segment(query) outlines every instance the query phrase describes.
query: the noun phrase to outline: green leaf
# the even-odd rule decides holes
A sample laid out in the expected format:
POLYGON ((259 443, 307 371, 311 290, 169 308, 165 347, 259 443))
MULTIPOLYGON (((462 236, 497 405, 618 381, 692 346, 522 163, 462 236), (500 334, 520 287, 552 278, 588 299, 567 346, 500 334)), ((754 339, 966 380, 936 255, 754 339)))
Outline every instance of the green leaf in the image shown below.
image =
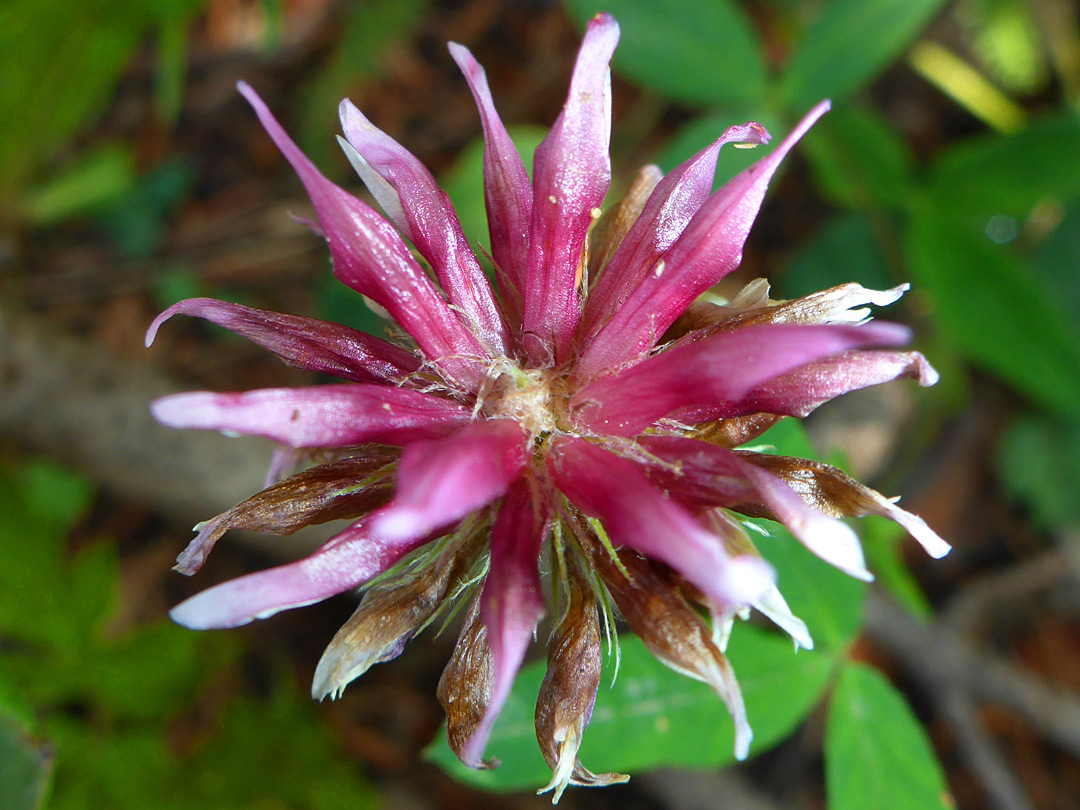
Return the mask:
POLYGON ((47 225, 75 215, 93 211, 131 191, 135 183, 134 157, 129 147, 118 143, 105 143, 79 158, 77 162, 65 171, 27 193, 22 202, 23 212, 33 224, 47 225))
POLYGON ((1072 158, 1080 147, 1080 116, 1071 112, 1036 120, 1021 133, 1013 135, 992 135, 964 140, 943 154, 931 167, 927 192, 936 205, 981 231, 993 215, 1025 219, 1036 204, 1045 198, 1070 200, 1080 195, 1080 162, 1072 158))
POLYGON ((878 584, 887 589, 898 602, 919 620, 928 621, 932 618, 933 611, 923 591, 904 562, 902 550, 907 537, 905 530, 887 518, 871 515, 859 519, 859 529, 869 569, 875 574, 878 584))
POLYGON ((1066 416, 1080 414, 1080 347, 1074 339, 1072 328, 1050 303, 1047 292, 1008 245, 999 245, 938 208, 926 204, 914 216, 906 242, 912 274, 921 289, 933 299, 934 312, 945 335, 974 362, 997 375, 1040 404, 1066 416))
POLYGON ((825 735, 826 781, 829 810, 951 810, 955 805, 950 794, 940 765, 924 731, 903 698, 883 676, 865 665, 853 662, 844 668, 831 701, 825 735))
POLYGON ((803 33, 796 50, 787 63, 780 86, 783 95, 790 107, 800 111, 827 97, 840 102, 867 84, 899 54, 943 4, 945 0, 834 0, 820 6, 822 11, 803 33))
POLYGON ((766 73, 760 45, 753 29, 740 8, 727 0, 711 0, 705 4, 698 0, 565 0, 570 12, 582 26, 598 12, 608 11, 620 24, 621 38, 613 60, 615 69, 633 81, 673 100, 691 104, 720 104, 730 102, 758 103, 766 91, 766 73))
POLYGON ((774 293, 780 298, 793 298, 806 295, 851 281, 858 282, 870 289, 887 289, 893 285, 882 249, 870 219, 862 212, 851 211, 837 213, 820 230, 807 240, 793 257, 774 293))
POLYGON ((1066 205, 1061 220, 1053 231, 1039 247, 1033 257, 1033 267, 1045 289, 1050 291, 1050 300, 1060 314, 1072 328, 1074 339, 1080 345, 1080 320, 1074 316, 1080 309, 1080 254, 1080 196, 1066 205))
POLYGON ((871 110, 842 105, 835 108, 806 135, 804 146, 819 185, 829 198, 840 205, 865 208, 869 206, 896 207, 905 201, 911 191, 913 160, 898 132, 883 118, 871 110))
POLYGON ((34 740, 16 720, 0 709, 0 806, 6 810, 37 810, 43 806, 53 767, 53 754, 48 746, 34 740))
MULTIPOLYGON (((702 767, 733 763, 734 727, 723 703, 707 686, 670 671, 653 658, 638 638, 625 635, 621 640, 622 658, 618 678, 610 690, 602 681, 591 724, 586 733, 581 755, 584 765, 595 771, 637 772, 666 765, 702 767)), ((832 658, 804 650, 795 655, 787 638, 749 626, 736 627, 728 652, 743 691, 750 723, 755 733, 752 752, 764 751, 786 737, 817 703, 833 666, 832 658)), ((491 790, 537 789, 550 779, 550 773, 538 751, 533 722, 534 705, 546 664, 542 661, 525 666, 494 729, 487 753, 503 761, 499 769, 476 772, 460 764, 446 742, 444 730, 426 752, 428 757, 461 781, 491 790)))
POLYGON ((1047 529, 1080 526, 1080 502, 1076 497, 1075 481, 1080 480, 1080 421, 1063 422, 1039 415, 1028 415, 1016 419, 1007 429, 998 446, 995 459, 1002 485, 1009 493, 1027 505, 1037 523, 1047 529))

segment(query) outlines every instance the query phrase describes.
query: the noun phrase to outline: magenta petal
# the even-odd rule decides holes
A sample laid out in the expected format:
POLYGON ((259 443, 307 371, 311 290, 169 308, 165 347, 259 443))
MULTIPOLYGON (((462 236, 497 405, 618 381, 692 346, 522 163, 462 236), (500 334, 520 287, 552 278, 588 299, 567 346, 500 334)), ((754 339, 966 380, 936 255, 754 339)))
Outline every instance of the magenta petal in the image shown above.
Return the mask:
POLYGON ((381 513, 373 527, 380 537, 393 539, 425 532, 459 519, 501 496, 524 469, 526 461, 525 446, 527 435, 515 421, 499 419, 474 423, 445 439, 413 444, 404 451, 399 464, 396 496, 381 513))
POLYGON ((503 290, 503 308, 512 327, 520 327, 529 241, 529 235, 532 206, 532 188, 527 171, 495 108, 484 71, 467 49, 456 43, 449 43, 449 50, 465 77, 478 107, 485 138, 484 171, 485 196, 492 256, 501 276, 510 287, 503 290))
POLYGON ((501 507, 492 531, 490 565, 481 599, 481 616, 487 631, 487 639, 492 658, 492 693, 483 718, 464 748, 463 761, 472 767, 479 767, 490 732, 507 698, 545 606, 538 570, 540 546, 546 531, 548 515, 537 499, 532 480, 520 479, 509 492, 501 507))
POLYGON ((422 351, 445 374, 473 389, 479 385, 483 374, 476 359, 484 355, 484 349, 438 293, 393 227, 372 209, 325 178, 289 137, 251 87, 241 81, 237 87, 254 109, 265 129, 299 175, 313 202, 332 254, 335 274, 341 281, 380 304, 417 342, 422 351))
POLYGON ((801 137, 829 108, 829 102, 822 102, 811 111, 770 155, 745 170, 712 195, 694 216, 677 241, 664 254, 612 318, 586 347, 579 366, 581 374, 587 378, 645 355, 691 302, 740 264, 744 245, 762 202, 768 183, 785 156, 801 137))
POLYGON ((217 585, 190 598, 173 609, 169 614, 175 622, 193 629, 229 628, 245 624, 255 619, 266 618, 280 611, 315 603, 358 586, 389 568, 407 553, 430 539, 426 536, 391 542, 376 538, 370 530, 372 515, 342 532, 313 554, 299 561, 248 575, 217 585))
POLYGON ((848 351, 790 371, 753 388, 737 401, 716 406, 677 412, 673 417, 692 424, 747 413, 761 412, 804 417, 824 403, 845 393, 902 378, 915 378, 922 387, 931 386, 937 382, 939 375, 920 353, 889 351, 848 351))
POLYGON ((523 314, 524 346, 532 363, 546 366, 564 354, 581 318, 577 286, 582 255, 590 225, 597 216, 610 183, 609 143, 611 111, 609 62, 619 38, 619 29, 611 15, 599 14, 590 21, 576 63, 566 104, 547 138, 537 148, 534 159, 533 199, 523 314))
POLYGON ((491 353, 505 354, 508 348, 507 335, 491 287, 466 239, 453 206, 432 175, 414 155, 371 123, 348 99, 342 101, 339 109, 343 128, 351 150, 345 150, 362 179, 390 217, 431 265, 449 299, 491 353))
POLYGON ((718 408, 740 400, 749 390, 779 375, 810 362, 859 346, 902 344, 910 339, 910 330, 898 325, 876 322, 859 326, 764 324, 717 335, 657 355, 626 370, 588 384, 574 398, 575 417, 580 424, 599 432, 625 436, 635 435, 659 419, 676 411, 718 408))
POLYGON ((710 194, 715 173, 717 154, 722 146, 729 143, 766 144, 770 136, 760 124, 749 123, 729 128, 712 144, 673 170, 658 183, 639 216, 608 263, 588 299, 581 331, 588 338, 607 322, 648 273, 655 269, 656 261, 678 238, 710 194))
POLYGON ((724 605, 748 605, 766 593, 775 584, 771 568, 759 558, 748 555, 732 557, 727 554, 719 538, 708 531, 683 507, 663 496, 648 480, 639 465, 578 438, 560 436, 553 443, 548 463, 557 487, 586 515, 599 518, 616 546, 627 546, 672 567, 711 598, 724 605))
POLYGON ((716 490, 713 505, 730 506, 738 488, 732 486, 732 479, 745 481, 756 494, 747 503, 766 505, 776 519, 785 525, 801 543, 818 556, 852 576, 870 582, 874 577, 866 570, 865 561, 858 538, 846 524, 808 505, 791 486, 780 477, 749 462, 727 449, 691 439, 676 437, 645 436, 639 438, 639 444, 650 456, 663 464, 679 467, 679 473, 664 478, 664 482, 674 498, 680 498, 679 481, 681 473, 687 483, 693 501, 706 501, 710 477, 716 490))
POLYGON ((232 331, 277 354, 288 364, 299 368, 328 374, 357 382, 397 381, 419 368, 419 360, 408 351, 371 335, 331 322, 271 312, 208 298, 195 298, 178 302, 161 313, 150 326, 146 338, 146 346, 151 345, 161 325, 177 313, 203 318, 232 331))
POLYGON ((159 422, 170 427, 208 429, 266 437, 293 447, 339 447, 371 442, 399 444, 444 436, 465 426, 471 419, 470 411, 459 404, 425 393, 387 386, 358 384, 335 384, 302 388, 265 389, 239 393, 190 392, 162 397, 151 404, 152 413, 159 422))

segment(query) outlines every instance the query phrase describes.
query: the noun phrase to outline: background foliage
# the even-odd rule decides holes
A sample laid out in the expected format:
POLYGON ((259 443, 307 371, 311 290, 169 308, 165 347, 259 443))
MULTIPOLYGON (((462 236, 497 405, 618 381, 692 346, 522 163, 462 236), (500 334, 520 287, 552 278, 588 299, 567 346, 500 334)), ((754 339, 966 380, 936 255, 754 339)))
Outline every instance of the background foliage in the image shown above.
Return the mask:
MULTIPOLYGON (((1002 414, 987 458, 1000 491, 1039 539, 1076 531, 1080 520, 1075 484, 1080 468, 1080 73, 1076 27, 1051 14, 1061 3, 1014 0, 755 0, 565 0, 565 12, 578 28, 599 9, 615 13, 623 32, 615 60, 616 110, 616 186, 643 156, 671 169, 732 123, 758 119, 779 136, 818 99, 831 97, 835 108, 802 143, 793 162, 803 200, 817 200, 782 251, 751 239, 785 298, 853 279, 877 288, 912 281, 905 317, 918 325, 924 349, 945 380, 922 397, 891 482, 902 483, 939 437, 992 391, 1002 414), (890 93, 899 87, 917 91, 898 101, 890 93)), ((275 667, 261 689, 215 699, 214 683, 244 671, 247 637, 190 634, 159 619, 134 619, 121 548, 109 533, 85 536, 98 483, 49 463, 11 453, 0 474, 0 808, 24 808, 159 807, 352 807, 377 802, 376 791, 345 756, 288 664, 275 667), (218 719, 207 727, 195 715, 210 702, 218 719)), ((402 48, 429 51, 456 5, 425 0, 316 3, 335 21, 314 44, 297 45, 309 20, 284 0, 250 3, 228 30, 236 48, 226 56, 205 57, 231 4, 204 0, 110 0, 73 9, 64 0, 11 0, 0 7, 0 221, 8 244, 59 237, 107 245, 111 276, 127 279, 153 307, 202 292, 244 299, 251 286, 208 275, 171 253, 169 237, 198 202, 213 141, 191 149, 189 123, 190 81, 283 65, 291 70, 294 130, 317 162, 341 172, 331 137, 337 100, 358 87, 374 86, 402 48)), ((948 790, 934 751, 903 696, 864 658, 860 642, 864 588, 811 557, 780 528, 762 523, 762 546, 795 613, 807 621, 817 648, 796 654, 770 628, 737 627, 730 648, 756 734, 753 753, 775 747, 813 713, 824 716, 825 788, 830 809, 948 807, 948 790)), ((582 756, 592 770, 644 771, 664 765, 712 767, 731 763, 731 727, 722 705, 706 688, 671 674, 627 637, 617 679, 601 693, 582 756)), ((437 736, 427 756, 462 781, 485 790, 527 790, 548 780, 533 737, 531 715, 543 665, 534 662, 523 672, 493 737, 492 750, 505 764, 493 772, 466 771, 437 736)), ((921 621, 932 621, 932 602, 904 564, 895 530, 880 521, 860 525, 879 584, 921 621)), ((482 146, 474 137, 437 166, 472 241, 486 241, 480 185, 482 146)), ((338 285, 320 285, 307 312, 376 329, 379 321, 338 285)), ((805 434, 784 422, 762 440, 784 453, 814 456, 805 434)), ((527 160, 549 121, 518 119, 510 112, 511 132, 527 160)), ((410 147, 459 111, 434 107, 412 131, 394 132, 410 147)), ((718 183, 748 165, 747 153, 723 150, 718 183)), ((3 288, 14 301, 34 285, 29 273, 3 288)), ((497 102, 516 92, 495 78, 497 102)))

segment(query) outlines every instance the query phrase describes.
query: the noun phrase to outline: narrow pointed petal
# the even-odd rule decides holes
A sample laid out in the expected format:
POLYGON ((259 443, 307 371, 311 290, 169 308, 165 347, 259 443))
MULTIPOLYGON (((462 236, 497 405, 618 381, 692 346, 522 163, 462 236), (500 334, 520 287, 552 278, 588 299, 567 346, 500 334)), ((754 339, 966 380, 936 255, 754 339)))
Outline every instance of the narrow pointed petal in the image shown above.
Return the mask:
POLYGON ((341 120, 350 150, 345 150, 362 178, 389 216, 430 264, 450 301, 488 350, 494 354, 507 354, 508 338, 491 287, 466 239, 453 206, 432 175, 414 155, 371 123, 347 98, 340 105, 341 120))
POLYGON ((208 298, 196 298, 182 301, 168 308, 155 319, 147 332, 146 345, 151 346, 161 325, 174 315, 183 314, 203 318, 244 337, 276 354, 289 365, 358 382, 397 382, 420 367, 419 361, 411 352, 360 331, 327 321, 281 314, 208 298))
POLYGON ((506 493, 512 482, 523 472, 526 462, 525 444, 528 437, 518 424, 511 420, 500 419, 472 423, 449 438, 410 445, 403 453, 399 466, 396 495, 390 505, 381 514, 374 528, 381 537, 392 539, 429 531, 450 522, 454 522, 506 493))
POLYGON ((708 684, 727 705, 735 726, 735 757, 741 760, 747 757, 753 734, 748 722, 742 694, 730 664, 713 641, 708 627, 651 562, 631 551, 619 551, 619 565, 614 561, 606 549, 595 546, 590 549, 593 561, 618 607, 633 631, 662 663, 677 672, 708 684))
POLYGON ((299 561, 251 574, 217 585, 190 598, 169 611, 173 620, 191 629, 230 628, 268 617, 282 611, 318 602, 356 587, 383 572, 408 553, 433 538, 425 536, 390 542, 376 538, 370 529, 370 516, 340 533, 311 555, 299 561))
MULTIPOLYGON (((800 647, 812 651, 814 644, 806 623, 794 615, 779 589, 775 586, 752 603, 751 607, 759 611, 789 635, 793 641, 796 652, 800 647)), ((723 541, 729 553, 761 555, 744 528, 731 513, 717 508, 708 514, 707 523, 723 541)), ((716 639, 715 631, 719 624, 726 625, 727 633, 730 633, 730 617, 734 615, 729 608, 709 604, 714 616, 714 637, 722 653, 726 650, 727 634, 722 635, 722 642, 716 639)))
POLYGON ((459 584, 475 560, 479 549, 478 537, 472 536, 455 542, 436 556, 432 555, 402 575, 381 580, 367 589, 359 607, 335 635, 317 665, 312 685, 312 698, 322 701, 326 696, 339 697, 347 685, 374 665, 397 657, 411 638, 433 617, 445 602, 452 588, 459 584))
POLYGON ((609 62, 619 37, 618 27, 611 15, 599 14, 590 21, 577 59, 566 104, 546 140, 537 148, 534 159, 533 199, 523 314, 524 348, 534 365, 549 365, 564 355, 581 318, 578 285, 579 271, 590 226, 597 217, 611 179, 609 149, 611 110, 609 62))
POLYGON ((491 695, 483 716, 462 751, 464 764, 476 767, 480 762, 493 726, 506 701, 545 606, 538 570, 540 546, 547 530, 548 510, 538 497, 533 480, 521 479, 511 489, 499 510, 491 535, 491 561, 481 598, 481 618, 487 631, 487 638, 492 660, 492 682, 491 695))
POLYGON ((611 368, 618 368, 647 354, 668 328, 695 299, 739 265, 744 245, 760 207, 769 182, 785 156, 802 136, 829 108, 828 102, 822 102, 811 111, 770 155, 745 170, 710 197, 694 216, 681 235, 608 322, 585 348, 578 370, 587 379, 611 368))
POLYGON ((573 556, 567 558, 565 612, 554 629, 547 647, 547 667, 536 704, 535 721, 536 736, 545 760, 553 773, 551 781, 537 793, 554 790, 552 802, 557 803, 568 785, 602 786, 627 782, 629 776, 615 773, 595 774, 583 766, 578 755, 585 731, 591 719, 602 670, 600 629, 595 595, 573 556))
POLYGON ((335 277, 382 306, 416 341, 422 351, 446 375, 472 389, 480 384, 482 372, 476 359, 486 354, 480 344, 438 293, 393 227, 368 206, 325 178, 289 137, 266 106, 250 86, 242 82, 237 87, 252 106, 267 132, 298 174, 313 202, 332 254, 335 277))
POLYGON ((736 455, 782 479, 808 503, 828 514, 849 517, 859 517, 870 514, 888 517, 906 529, 931 557, 939 558, 948 554, 952 548, 919 517, 903 510, 892 501, 831 465, 804 459, 760 454, 747 451, 736 451, 736 455))
POLYGON ((888 351, 849 351, 796 368, 758 385, 737 400, 677 411, 672 418, 684 423, 695 424, 731 417, 735 414, 763 412, 777 416, 783 415, 805 417, 822 404, 849 392, 904 378, 917 380, 920 386, 927 387, 936 384, 940 376, 921 353, 888 351))
MULTIPOLYGON (((690 494, 699 499, 711 476, 715 482, 716 506, 736 506, 741 512, 748 505, 752 514, 763 514, 784 524, 801 543, 821 558, 852 576, 865 581, 872 581, 873 577, 866 569, 864 556, 858 538, 850 528, 837 519, 809 505, 783 478, 754 463, 745 455, 699 441, 677 437, 646 436, 639 438, 639 445, 659 464, 680 465, 680 471, 693 489, 690 494), (734 504, 732 479, 745 481, 755 492, 753 499, 745 504, 734 504), (764 512, 752 508, 759 505, 766 507, 764 512)), ((678 486, 679 471, 665 484, 672 497, 678 500, 682 493, 678 486)))
POLYGON ((613 255, 621 246, 631 229, 638 220, 656 187, 665 176, 657 165, 648 164, 639 169, 623 197, 615 204, 606 210, 597 224, 595 231, 590 238, 589 267, 589 300, 595 294, 598 282, 613 255))
POLYGON ((710 195, 720 148, 727 143, 766 144, 769 140, 768 132, 759 124, 748 123, 742 126, 732 126, 715 142, 673 170, 659 182, 638 218, 611 259, 589 297, 582 326, 582 334, 591 337, 607 322, 648 274, 655 271, 659 257, 672 246, 710 195))
POLYGON ((446 714, 448 744, 460 761, 469 766, 479 769, 490 769, 498 766, 499 762, 495 757, 483 762, 466 758, 466 745, 475 735, 486 714, 491 701, 493 686, 492 657, 487 638, 487 630, 480 616, 480 598, 476 597, 471 602, 464 618, 461 632, 451 658, 441 676, 436 694, 446 714))
POLYGON ((399 444, 444 436, 465 426, 471 419, 470 411, 457 403, 425 393, 380 385, 338 384, 301 388, 264 389, 238 393, 189 392, 167 396, 154 401, 150 409, 157 421, 169 427, 208 429, 266 437, 293 447, 338 447, 373 442, 399 444))
MULTIPOLYGON (((903 344, 910 339, 910 330, 900 326, 876 322, 859 326, 759 325, 717 335, 664 352, 616 374, 592 382, 579 391, 572 403, 578 423, 599 432, 625 436, 634 436, 659 419, 674 412, 726 407, 741 400, 750 390, 779 375, 803 365, 854 347, 903 344)), ((730 416, 761 409, 745 408, 721 415, 730 416)))
POLYGON ((728 556, 718 539, 703 527, 685 508, 666 498, 650 483, 639 466, 581 439, 563 436, 554 441, 547 461, 557 487, 585 514, 600 519, 616 546, 627 546, 669 565, 710 597, 724 604, 748 605, 774 584, 772 569, 760 559, 728 556))
POLYGON ((515 329, 520 327, 529 244, 530 224, 533 200, 531 183, 523 162, 496 111, 484 71, 466 48, 456 43, 449 43, 449 51, 464 75, 478 107, 485 139, 484 169, 485 195, 492 257, 500 273, 500 284, 504 280, 510 289, 502 289, 502 303, 511 327, 515 329))
POLYGON ((217 541, 230 529, 242 529, 288 536, 303 527, 341 519, 354 519, 387 503, 393 494, 392 472, 398 453, 390 448, 378 448, 376 452, 310 468, 260 492, 198 527, 198 534, 178 557, 175 570, 188 576, 199 570, 217 541))

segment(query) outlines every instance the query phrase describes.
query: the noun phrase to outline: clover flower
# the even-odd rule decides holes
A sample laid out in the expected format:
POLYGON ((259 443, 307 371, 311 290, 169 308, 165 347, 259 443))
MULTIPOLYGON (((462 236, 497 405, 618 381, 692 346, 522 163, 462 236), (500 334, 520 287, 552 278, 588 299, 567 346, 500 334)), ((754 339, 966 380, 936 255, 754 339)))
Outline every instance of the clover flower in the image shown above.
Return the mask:
POLYGON ((172 395, 155 401, 152 412, 164 425, 266 436, 281 444, 266 489, 206 523, 178 560, 178 571, 194 574, 224 532, 237 527, 284 535, 311 524, 347 517, 355 522, 305 559, 216 585, 174 608, 172 617, 189 628, 232 627, 364 586, 363 600, 317 664, 313 697, 335 696, 372 665, 395 657, 420 629, 464 606, 461 637, 439 684, 451 747, 465 764, 485 768, 485 744, 543 615, 551 616, 547 671, 536 708, 536 732, 558 798, 567 785, 605 785, 627 777, 590 772, 577 757, 600 681, 602 626, 619 613, 663 664, 713 687, 735 719, 737 757, 747 756, 751 735, 738 685, 723 652, 733 620, 757 609, 809 649, 811 635, 782 598, 772 569, 750 542, 742 515, 780 520, 813 553, 855 577, 870 580, 857 537, 839 518, 877 513, 898 521, 936 558, 950 549, 923 521, 831 466, 739 448, 785 416, 804 416, 838 394, 905 376, 931 386, 938 376, 920 354, 896 350, 911 337, 905 327, 868 321, 866 305, 889 305, 908 287, 876 292, 851 283, 792 301, 772 301, 761 279, 722 305, 698 299, 737 265, 768 184, 783 158, 829 105, 819 103, 773 152, 712 193, 717 151, 726 144, 767 144, 770 135, 757 123, 731 127, 711 145, 666 175, 647 166, 605 217, 600 207, 609 188, 610 62, 619 34, 613 18, 599 14, 587 27, 562 113, 536 153, 532 181, 493 106, 484 72, 464 46, 449 45, 478 104, 485 140, 485 191, 497 296, 465 238, 449 200, 419 161, 344 100, 342 147, 387 218, 330 181, 302 154, 249 85, 238 87, 300 177, 314 204, 337 278, 382 308, 404 333, 396 344, 336 324, 206 299, 184 300, 159 315, 148 332, 148 345, 163 322, 179 312, 212 321, 278 354, 286 363, 343 380, 304 388, 172 395))

